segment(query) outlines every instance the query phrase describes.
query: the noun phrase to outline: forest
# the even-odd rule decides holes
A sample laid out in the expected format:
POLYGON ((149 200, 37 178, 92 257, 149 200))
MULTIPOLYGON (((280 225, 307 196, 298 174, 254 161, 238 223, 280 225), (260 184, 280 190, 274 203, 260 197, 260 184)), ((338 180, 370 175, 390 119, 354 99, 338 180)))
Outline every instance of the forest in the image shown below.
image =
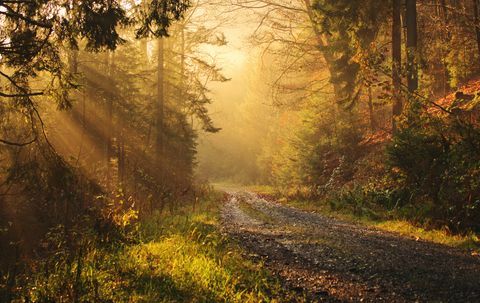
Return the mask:
POLYGON ((480 0, 0 0, 0 302, 403 302, 480 302, 480 67, 480 0))

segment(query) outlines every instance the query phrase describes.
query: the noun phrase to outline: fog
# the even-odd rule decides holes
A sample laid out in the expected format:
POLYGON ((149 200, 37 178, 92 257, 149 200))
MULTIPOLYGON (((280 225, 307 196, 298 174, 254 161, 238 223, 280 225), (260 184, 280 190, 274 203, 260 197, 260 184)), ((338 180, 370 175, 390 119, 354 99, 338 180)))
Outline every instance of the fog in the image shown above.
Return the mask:
MULTIPOLYGON (((216 126, 222 130, 215 134, 201 133, 199 140, 199 149, 197 174, 200 180, 206 180, 218 182, 254 182, 258 173, 256 164, 259 150, 258 142, 254 138, 260 134, 254 133, 246 133, 252 131, 249 118, 242 109, 249 102, 255 101, 257 107, 267 107, 266 96, 260 96, 255 100, 246 100, 257 88, 268 84, 254 81, 254 78, 259 71, 261 63, 261 47, 252 44, 252 37, 254 30, 258 25, 256 18, 250 18, 241 22, 222 25, 219 29, 226 37, 227 45, 215 47, 204 47, 210 56, 214 57, 223 74, 231 80, 225 83, 212 83, 210 87, 213 101, 209 106, 210 114, 216 126)), ((242 11, 235 14, 231 12, 232 20, 241 19, 242 11)), ((261 133, 262 129, 256 130, 261 133)))

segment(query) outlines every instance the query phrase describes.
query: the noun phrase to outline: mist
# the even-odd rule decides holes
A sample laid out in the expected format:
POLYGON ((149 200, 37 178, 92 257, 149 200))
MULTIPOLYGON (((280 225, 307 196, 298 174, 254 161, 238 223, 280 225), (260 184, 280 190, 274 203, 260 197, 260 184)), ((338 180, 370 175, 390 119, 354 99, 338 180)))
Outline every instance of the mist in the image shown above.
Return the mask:
POLYGON ((480 6, 479 0, 314 0, 88 0, 0 0, 0 277, 0 302, 237 302, 478 301, 480 205, 480 6))

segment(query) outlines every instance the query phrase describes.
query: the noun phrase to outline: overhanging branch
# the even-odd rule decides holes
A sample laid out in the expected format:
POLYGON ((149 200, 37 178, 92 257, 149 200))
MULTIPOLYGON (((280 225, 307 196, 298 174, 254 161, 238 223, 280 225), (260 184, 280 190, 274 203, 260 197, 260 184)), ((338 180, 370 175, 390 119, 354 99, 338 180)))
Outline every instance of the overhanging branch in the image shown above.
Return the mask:
POLYGON ((5 145, 15 146, 19 147, 23 147, 31 144, 37 141, 37 137, 36 137, 31 140, 30 141, 21 143, 9 141, 8 140, 0 139, 0 143, 4 144, 5 145))
POLYGON ((45 94, 42 92, 27 93, 23 94, 9 94, 1 92, 0 93, 0 97, 12 98, 19 97, 25 97, 40 96, 45 94))

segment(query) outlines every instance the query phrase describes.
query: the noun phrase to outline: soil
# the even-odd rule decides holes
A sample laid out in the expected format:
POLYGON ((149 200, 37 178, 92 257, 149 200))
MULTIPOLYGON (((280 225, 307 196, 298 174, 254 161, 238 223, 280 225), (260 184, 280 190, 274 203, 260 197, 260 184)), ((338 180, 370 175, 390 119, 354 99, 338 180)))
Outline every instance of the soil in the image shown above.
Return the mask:
POLYGON ((310 213, 263 199, 250 192, 231 190, 222 213, 223 231, 245 248, 251 258, 262 260, 273 273, 280 278, 286 288, 299 293, 298 302, 303 294, 308 302, 480 302, 480 257, 471 255, 463 250, 403 237, 396 234, 341 221, 314 213, 310 213))

